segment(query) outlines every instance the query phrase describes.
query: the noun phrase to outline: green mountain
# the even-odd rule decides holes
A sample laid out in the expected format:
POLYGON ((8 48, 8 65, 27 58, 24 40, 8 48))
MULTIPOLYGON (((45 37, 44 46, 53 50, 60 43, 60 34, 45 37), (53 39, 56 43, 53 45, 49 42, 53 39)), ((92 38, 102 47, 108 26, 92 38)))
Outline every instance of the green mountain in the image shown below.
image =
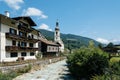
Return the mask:
MULTIPOLYGON (((80 48, 82 46, 88 46, 90 40, 91 41, 92 40, 94 42, 95 46, 99 46, 97 45, 102 44, 94 40, 89 38, 76 35, 70 34, 62 34, 61 32, 61 37, 63 41, 63 43, 64 43, 66 48, 72 48, 70 49, 80 48)), ((52 40, 53 42, 54 38, 54 32, 41 29, 38 30, 49 40, 52 40)))

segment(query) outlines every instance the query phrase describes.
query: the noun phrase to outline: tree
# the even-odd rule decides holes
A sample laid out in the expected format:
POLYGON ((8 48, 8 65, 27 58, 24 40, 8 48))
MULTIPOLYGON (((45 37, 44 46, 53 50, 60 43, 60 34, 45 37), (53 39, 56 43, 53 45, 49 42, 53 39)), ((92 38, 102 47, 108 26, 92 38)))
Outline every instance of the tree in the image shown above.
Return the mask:
POLYGON ((114 48, 114 44, 111 42, 106 46, 109 48, 114 48))
POLYGON ((94 48, 95 46, 93 41, 91 41, 93 40, 89 41, 89 43, 88 47, 90 48, 94 48))
POLYGON ((85 47, 83 47, 77 50, 72 54, 69 55, 67 59, 67 61, 68 67, 70 71, 77 79, 78 80, 81 78, 85 78, 90 79, 92 76, 97 75, 102 75, 104 72, 105 68, 108 68, 109 63, 108 62, 108 57, 107 53, 106 53, 99 49, 94 47, 93 49, 93 42, 92 45, 87 48, 85 47))

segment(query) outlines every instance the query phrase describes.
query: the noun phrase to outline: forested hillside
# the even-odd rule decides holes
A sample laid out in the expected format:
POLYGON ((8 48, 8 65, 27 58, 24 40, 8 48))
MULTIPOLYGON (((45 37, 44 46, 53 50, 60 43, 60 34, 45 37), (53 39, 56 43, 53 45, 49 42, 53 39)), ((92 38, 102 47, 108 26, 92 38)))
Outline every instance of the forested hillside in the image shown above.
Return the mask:
MULTIPOLYGON (((76 48, 80 48, 82 46, 88 46, 90 40, 91 41, 92 40, 94 42, 95 46, 99 45, 100 43, 94 40, 89 38, 76 35, 72 34, 62 34, 61 32, 61 37, 64 43, 66 48, 68 48, 68 47, 72 49, 76 48)), ((52 40, 53 42, 54 38, 54 32, 41 29, 38 30, 49 40, 52 40)))

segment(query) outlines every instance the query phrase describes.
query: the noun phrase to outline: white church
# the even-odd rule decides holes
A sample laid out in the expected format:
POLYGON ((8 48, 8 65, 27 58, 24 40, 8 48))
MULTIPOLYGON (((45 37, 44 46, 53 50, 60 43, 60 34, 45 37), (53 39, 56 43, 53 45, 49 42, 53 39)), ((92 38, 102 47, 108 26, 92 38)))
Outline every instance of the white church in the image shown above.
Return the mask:
POLYGON ((57 19, 55 30, 54 35, 54 41, 59 44, 60 44, 59 51, 63 53, 64 51, 64 44, 61 38, 60 39, 60 34, 59 23, 57 19))

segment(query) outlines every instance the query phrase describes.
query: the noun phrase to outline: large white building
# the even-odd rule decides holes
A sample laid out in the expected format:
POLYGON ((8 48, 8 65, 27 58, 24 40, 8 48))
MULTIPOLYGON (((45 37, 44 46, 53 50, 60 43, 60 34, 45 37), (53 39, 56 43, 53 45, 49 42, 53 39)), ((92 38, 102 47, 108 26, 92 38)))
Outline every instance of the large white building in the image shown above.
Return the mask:
POLYGON ((36 26, 36 25, 33 20, 29 17, 19 17, 11 18, 10 19, 9 14, 10 13, 6 12, 6 15, 4 15, 0 14, 0 62, 11 61, 15 61, 19 59, 25 59, 23 60, 32 59, 36 59, 35 54, 38 53, 39 49, 38 45, 38 41, 40 37, 39 31, 36 30, 32 28, 32 26, 36 26))
POLYGON ((59 24, 57 20, 56 25, 54 35, 54 41, 60 45, 59 49, 61 53, 62 52, 63 54, 64 50, 64 44, 60 36, 60 33, 59 24))
MULTIPOLYGON (((5 15, 0 14, 0 62, 7 62, 21 60, 36 59, 35 55, 39 53, 40 52, 44 53, 42 54, 44 55, 49 54, 47 55, 51 55, 51 53, 58 53, 59 51, 59 45, 53 42, 49 41, 37 30, 31 27, 36 26, 36 25, 32 19, 28 16, 26 16, 11 18, 9 17, 9 13, 7 12, 6 11, 5 15)), ((58 36, 58 34, 55 35, 58 36)))

